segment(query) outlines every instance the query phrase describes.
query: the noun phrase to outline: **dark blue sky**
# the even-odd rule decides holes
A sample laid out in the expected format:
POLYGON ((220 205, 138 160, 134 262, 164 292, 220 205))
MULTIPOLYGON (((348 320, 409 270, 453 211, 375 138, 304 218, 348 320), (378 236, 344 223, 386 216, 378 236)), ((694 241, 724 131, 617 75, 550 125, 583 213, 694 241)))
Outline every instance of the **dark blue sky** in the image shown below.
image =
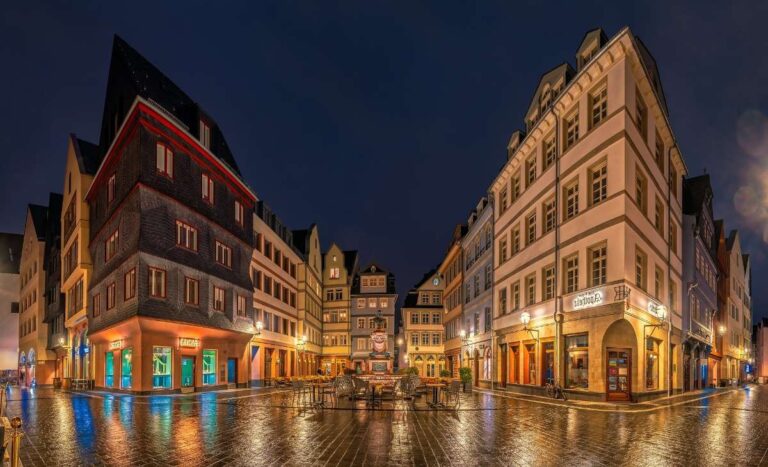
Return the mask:
POLYGON ((717 217, 724 217, 728 228, 740 228, 746 249, 753 255, 754 314, 763 315, 768 302, 766 244, 768 240, 768 117, 768 36, 765 32, 768 7, 764 2, 673 3, 665 1, 632 6, 613 5, 625 2, 566 2, 557 7, 537 2, 486 2, 472 7, 464 2, 271 2, 216 9, 211 2, 190 2, 181 10, 170 3, 131 1, 122 10, 93 1, 76 8, 65 2, 11 2, 0 15, 0 109, 0 196, 0 231, 22 231, 26 202, 46 203, 48 191, 62 191, 67 133, 74 132, 83 139, 97 140, 113 33, 120 34, 212 114, 221 125, 246 180, 292 229, 318 222, 323 246, 334 240, 344 248, 361 250, 364 262, 373 259, 395 272, 401 294, 442 258, 453 225, 464 220, 505 159, 505 145, 512 130, 519 128, 540 74, 565 60, 571 61, 585 31, 600 25, 611 36, 626 24, 643 39, 657 59, 670 108, 671 123, 692 176, 707 170, 713 176, 717 217))

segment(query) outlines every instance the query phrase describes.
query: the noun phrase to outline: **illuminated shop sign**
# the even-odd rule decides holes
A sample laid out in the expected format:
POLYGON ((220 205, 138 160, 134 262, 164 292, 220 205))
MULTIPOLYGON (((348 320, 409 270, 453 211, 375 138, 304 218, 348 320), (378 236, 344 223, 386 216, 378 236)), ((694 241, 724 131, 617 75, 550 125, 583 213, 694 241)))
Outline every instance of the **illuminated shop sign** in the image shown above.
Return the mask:
POLYGON ((180 337, 179 340, 179 347, 193 348, 197 348, 198 346, 199 340, 196 338, 180 337))
POLYGON ((660 318, 664 318, 666 314, 666 307, 654 301, 648 301, 647 311, 650 313, 660 318))
POLYGON ((572 304, 573 309, 577 310, 589 308, 601 305, 604 301, 604 294, 602 290, 593 290, 585 292, 579 294, 574 297, 572 304))
POLYGON ((116 341, 112 341, 109 346, 110 350, 114 350, 121 349, 123 346, 123 341, 121 340, 114 340, 116 341))

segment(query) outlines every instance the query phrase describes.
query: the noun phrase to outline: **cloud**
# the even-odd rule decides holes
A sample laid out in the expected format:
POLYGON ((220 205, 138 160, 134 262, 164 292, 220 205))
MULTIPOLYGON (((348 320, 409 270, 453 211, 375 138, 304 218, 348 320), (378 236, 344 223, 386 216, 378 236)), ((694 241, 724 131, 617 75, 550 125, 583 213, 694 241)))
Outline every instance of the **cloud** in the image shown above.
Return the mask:
POLYGON ((764 242, 768 243, 768 118, 761 111, 750 110, 743 113, 737 121, 737 140, 741 149, 751 157, 746 162, 740 177, 740 183, 733 197, 734 208, 740 215, 745 224, 762 238, 764 242))

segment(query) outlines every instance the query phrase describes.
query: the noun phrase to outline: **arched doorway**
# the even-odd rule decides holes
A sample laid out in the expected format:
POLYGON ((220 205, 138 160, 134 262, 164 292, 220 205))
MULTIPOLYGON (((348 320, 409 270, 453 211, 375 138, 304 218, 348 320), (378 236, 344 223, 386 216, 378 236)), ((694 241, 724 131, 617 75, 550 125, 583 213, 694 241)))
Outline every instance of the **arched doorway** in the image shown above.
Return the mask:
POLYGON ((482 379, 485 381, 490 381, 491 378, 492 366, 491 350, 490 347, 486 347, 484 354, 483 361, 482 379))
POLYGON ((34 349, 30 349, 27 354, 27 365, 28 373, 26 378, 28 387, 34 387, 36 380, 36 355, 34 349))
POLYGON ((620 319, 611 324, 606 331, 603 337, 602 351, 605 358, 604 375, 606 395, 606 400, 631 400, 633 380, 637 358, 637 340, 634 328, 626 319, 620 319))
POLYGON ((473 375, 473 384, 475 387, 479 386, 480 374, 480 353, 476 348, 473 355, 472 369, 473 375))
POLYGON ((26 373, 26 361, 27 363, 26 353, 22 350, 19 357, 19 365, 18 376, 21 386, 24 386, 26 383, 27 374, 26 373))

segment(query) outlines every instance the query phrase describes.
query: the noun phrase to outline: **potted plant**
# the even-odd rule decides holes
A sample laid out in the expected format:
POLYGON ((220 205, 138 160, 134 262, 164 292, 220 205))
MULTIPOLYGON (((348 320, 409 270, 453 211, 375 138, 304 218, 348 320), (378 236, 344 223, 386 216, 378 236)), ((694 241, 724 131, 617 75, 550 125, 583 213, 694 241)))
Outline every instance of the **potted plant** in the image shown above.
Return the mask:
POLYGON ((471 391, 472 377, 472 373, 471 368, 467 367, 461 367, 459 370, 460 380, 462 384, 463 390, 465 392, 467 392, 467 385, 469 385, 471 391))
POLYGON ((447 382, 450 380, 451 374, 450 370, 445 369, 441 369, 443 370, 440 370, 440 377, 443 382, 447 382))

